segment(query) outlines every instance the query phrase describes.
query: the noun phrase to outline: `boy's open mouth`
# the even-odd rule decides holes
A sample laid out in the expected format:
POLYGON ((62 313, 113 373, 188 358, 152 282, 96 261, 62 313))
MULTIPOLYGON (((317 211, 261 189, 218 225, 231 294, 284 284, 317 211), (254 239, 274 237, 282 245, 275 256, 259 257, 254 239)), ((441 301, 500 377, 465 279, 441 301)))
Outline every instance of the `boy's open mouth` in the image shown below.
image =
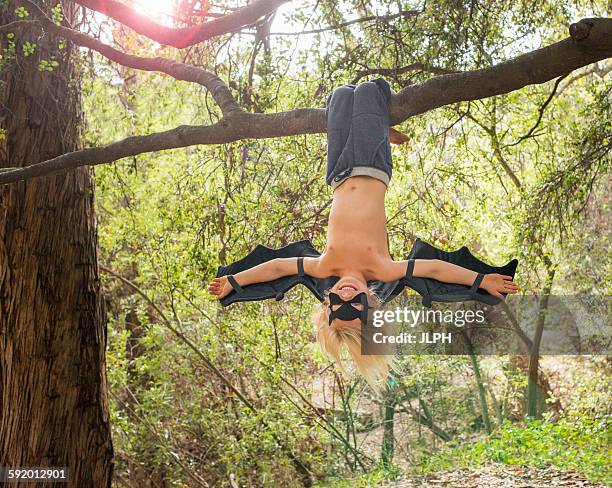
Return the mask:
POLYGON ((352 290, 357 291, 357 288, 354 286, 349 284, 345 284, 340 287, 340 290, 343 291, 348 289, 352 290))

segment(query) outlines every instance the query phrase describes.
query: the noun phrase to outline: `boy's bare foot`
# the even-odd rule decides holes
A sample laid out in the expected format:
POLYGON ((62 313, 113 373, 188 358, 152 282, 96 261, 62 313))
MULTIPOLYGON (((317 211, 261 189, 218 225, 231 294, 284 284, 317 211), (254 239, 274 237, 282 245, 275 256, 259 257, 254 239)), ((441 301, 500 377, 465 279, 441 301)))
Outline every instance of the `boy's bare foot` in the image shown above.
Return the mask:
POLYGON ((392 127, 389 127, 389 139, 391 143, 398 145, 402 144, 408 141, 409 141, 409 137, 392 127))

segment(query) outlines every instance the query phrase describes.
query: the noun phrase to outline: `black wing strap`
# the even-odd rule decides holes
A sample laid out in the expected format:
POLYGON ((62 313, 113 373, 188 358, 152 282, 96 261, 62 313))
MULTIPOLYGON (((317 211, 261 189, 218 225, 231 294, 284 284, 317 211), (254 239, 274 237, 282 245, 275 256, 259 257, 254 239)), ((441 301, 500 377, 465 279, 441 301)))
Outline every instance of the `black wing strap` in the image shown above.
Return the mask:
POLYGON ((303 260, 304 258, 305 257, 301 256, 297 258, 297 266, 298 274, 299 276, 303 276, 305 275, 304 268, 303 260))
POLYGON ((478 274, 473 283, 470 289, 470 291, 472 294, 476 293, 485 275, 482 273, 478 273, 478 274))
POLYGON ((414 259, 409 259, 408 262, 407 269, 405 277, 408 278, 412 278, 414 267, 415 264, 414 259))
POLYGON ((243 291, 243 289, 238 283, 234 277, 233 275, 227 275, 227 278, 229 282, 235 291, 239 293, 243 291))

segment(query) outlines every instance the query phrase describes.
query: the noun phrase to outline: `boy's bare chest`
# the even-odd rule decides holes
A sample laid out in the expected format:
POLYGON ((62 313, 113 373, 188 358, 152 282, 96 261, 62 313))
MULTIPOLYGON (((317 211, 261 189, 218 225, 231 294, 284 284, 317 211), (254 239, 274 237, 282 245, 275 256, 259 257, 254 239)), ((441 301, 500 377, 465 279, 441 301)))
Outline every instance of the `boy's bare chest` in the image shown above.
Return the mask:
POLYGON ((369 280, 377 279, 386 263, 390 262, 392 258, 388 255, 386 244, 381 247, 376 247, 372 243, 362 242, 349 242, 351 241, 340 244, 328 243, 325 253, 328 270, 331 275, 342 276, 349 270, 358 270, 369 280))

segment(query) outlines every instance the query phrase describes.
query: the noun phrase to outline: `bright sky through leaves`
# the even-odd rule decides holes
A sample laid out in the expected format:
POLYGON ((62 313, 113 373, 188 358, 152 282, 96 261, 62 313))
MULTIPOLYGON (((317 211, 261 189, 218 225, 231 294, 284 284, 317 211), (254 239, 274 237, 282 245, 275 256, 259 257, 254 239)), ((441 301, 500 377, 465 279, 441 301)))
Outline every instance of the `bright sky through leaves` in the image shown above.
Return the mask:
POLYGON ((134 8, 140 13, 148 16, 165 24, 171 25, 170 20, 167 16, 172 16, 175 12, 176 8, 176 4, 175 0, 138 0, 134 2, 134 8))

